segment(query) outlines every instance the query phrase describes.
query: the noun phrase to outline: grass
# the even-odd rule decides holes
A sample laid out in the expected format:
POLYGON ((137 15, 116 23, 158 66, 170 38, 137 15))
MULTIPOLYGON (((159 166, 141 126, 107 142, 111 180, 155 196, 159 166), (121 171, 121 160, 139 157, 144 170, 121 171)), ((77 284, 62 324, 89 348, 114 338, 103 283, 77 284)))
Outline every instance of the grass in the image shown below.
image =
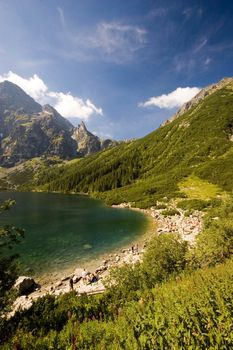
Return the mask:
POLYGON ((178 185, 180 190, 185 193, 185 194, 188 198, 205 200, 212 199, 217 197, 217 195, 221 195, 223 192, 220 187, 207 181, 200 178, 194 175, 191 175, 181 181, 178 185))

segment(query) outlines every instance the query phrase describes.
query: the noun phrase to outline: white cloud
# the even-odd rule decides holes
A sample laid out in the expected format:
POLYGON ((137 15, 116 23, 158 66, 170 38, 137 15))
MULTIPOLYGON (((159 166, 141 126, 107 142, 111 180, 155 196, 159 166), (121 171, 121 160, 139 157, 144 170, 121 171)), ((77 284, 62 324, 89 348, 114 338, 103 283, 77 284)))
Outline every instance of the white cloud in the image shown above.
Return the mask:
POLYGON ((55 101, 54 105, 55 109, 59 111, 59 113, 65 117, 75 117, 83 119, 87 119, 93 114, 103 115, 103 112, 101 108, 98 108, 88 99, 85 101, 78 97, 71 95, 71 93, 54 92, 50 92, 49 95, 55 101))
POLYGON ((10 71, 9 72, 0 76, 0 82, 7 80, 14 83, 20 87, 28 94, 38 102, 42 104, 48 103, 52 105, 61 115, 67 118, 77 118, 86 120, 93 115, 103 115, 102 109, 95 106, 93 102, 88 98, 85 102, 81 97, 74 96, 70 93, 57 92, 49 91, 48 87, 40 77, 35 74, 27 79, 20 76, 10 71))
POLYGON ((200 90, 198 87, 187 87, 183 88, 179 87, 178 88, 170 93, 161 95, 159 96, 149 98, 148 100, 142 103, 138 103, 140 107, 158 107, 162 109, 164 108, 166 109, 170 109, 180 107, 185 103, 192 99, 200 90))
POLYGON ((7 73, 2 75, 0 75, 0 82, 7 80, 14 83, 19 86, 28 94, 33 98, 38 101, 40 101, 46 94, 48 90, 48 88, 42 79, 41 79, 35 74, 31 77, 27 79, 20 76, 16 74, 11 71, 7 73))

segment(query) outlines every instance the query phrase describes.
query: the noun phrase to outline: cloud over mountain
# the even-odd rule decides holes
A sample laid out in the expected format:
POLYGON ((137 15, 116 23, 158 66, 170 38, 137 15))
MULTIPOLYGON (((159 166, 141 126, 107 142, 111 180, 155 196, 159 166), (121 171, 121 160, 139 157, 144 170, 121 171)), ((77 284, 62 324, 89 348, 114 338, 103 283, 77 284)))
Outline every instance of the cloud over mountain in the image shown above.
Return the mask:
POLYGON ((149 98, 147 101, 140 103, 139 104, 140 107, 157 107, 163 109, 170 109, 180 107, 185 103, 192 99, 200 90, 198 87, 187 87, 183 88, 179 87, 178 88, 171 92, 167 94, 162 94, 162 95, 149 98))
POLYGON ((96 107, 94 103, 89 99, 84 100, 77 96, 72 95, 70 92, 66 93, 62 92, 56 92, 50 91, 48 87, 45 83, 39 76, 35 74, 28 78, 24 78, 17 74, 10 71, 0 76, 0 82, 7 80, 14 83, 20 87, 28 94, 38 102, 42 104, 48 103, 55 107, 60 114, 67 118, 77 118, 85 120, 89 118, 94 115, 103 115, 102 108, 96 107))

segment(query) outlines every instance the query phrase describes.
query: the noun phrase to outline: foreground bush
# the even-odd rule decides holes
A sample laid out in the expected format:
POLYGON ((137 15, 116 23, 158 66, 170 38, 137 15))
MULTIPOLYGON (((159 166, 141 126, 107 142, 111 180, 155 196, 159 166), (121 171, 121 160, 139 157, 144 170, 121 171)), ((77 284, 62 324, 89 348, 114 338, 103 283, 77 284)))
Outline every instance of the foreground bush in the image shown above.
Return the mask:
MULTIPOLYGON (((211 269, 201 270, 155 287, 154 289, 141 291, 138 295, 138 300, 132 300, 118 310, 118 314, 106 319, 102 318, 86 318, 80 321, 75 313, 71 314, 61 331, 50 329, 45 336, 34 335, 33 331, 20 330, 20 325, 12 341, 2 347, 4 349, 12 349, 13 344, 20 344, 20 349, 55 349, 59 350, 64 349, 125 349, 129 350, 146 349, 219 349, 227 350, 233 348, 233 259, 226 263, 211 269)), ((80 307, 79 300, 73 296, 70 301, 70 308, 80 307)), ((86 309, 90 308, 90 304, 86 304, 86 309)), ((93 304, 95 305, 96 300, 94 297, 93 304)), ((44 313, 43 318, 48 317, 44 313)))
POLYGON ((212 266, 222 262, 226 259, 231 257, 233 253, 233 204, 232 199, 228 199, 227 201, 223 202, 221 206, 213 209, 209 212, 205 219, 205 228, 201 234, 197 238, 197 242, 196 247, 194 251, 194 259, 197 266, 201 267, 212 266))

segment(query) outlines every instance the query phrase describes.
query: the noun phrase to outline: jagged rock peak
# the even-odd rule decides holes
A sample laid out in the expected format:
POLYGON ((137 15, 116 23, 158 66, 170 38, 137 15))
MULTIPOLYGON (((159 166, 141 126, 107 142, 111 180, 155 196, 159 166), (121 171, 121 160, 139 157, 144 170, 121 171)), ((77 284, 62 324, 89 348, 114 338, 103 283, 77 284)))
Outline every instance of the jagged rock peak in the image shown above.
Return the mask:
POLYGON ((204 88, 195 96, 189 101, 184 104, 170 119, 165 121, 161 126, 168 124, 189 110, 196 105, 205 98, 213 93, 218 90, 224 87, 225 86, 232 85, 233 83, 233 77, 226 77, 222 79, 217 83, 211 84, 204 88))
POLYGON ((96 136, 87 130, 86 126, 83 121, 77 128, 70 123, 68 119, 62 117, 51 105, 47 104, 43 107, 16 85, 8 81, 3 81, 0 86, 0 165, 10 167, 29 159, 42 156, 50 157, 57 156, 64 159, 69 159, 79 156, 85 156, 92 153, 97 152, 104 148, 117 144, 110 140, 102 141, 96 136))
POLYGON ((88 131, 84 122, 82 120, 81 122, 78 126, 77 128, 81 131, 82 130, 88 132, 88 131))

